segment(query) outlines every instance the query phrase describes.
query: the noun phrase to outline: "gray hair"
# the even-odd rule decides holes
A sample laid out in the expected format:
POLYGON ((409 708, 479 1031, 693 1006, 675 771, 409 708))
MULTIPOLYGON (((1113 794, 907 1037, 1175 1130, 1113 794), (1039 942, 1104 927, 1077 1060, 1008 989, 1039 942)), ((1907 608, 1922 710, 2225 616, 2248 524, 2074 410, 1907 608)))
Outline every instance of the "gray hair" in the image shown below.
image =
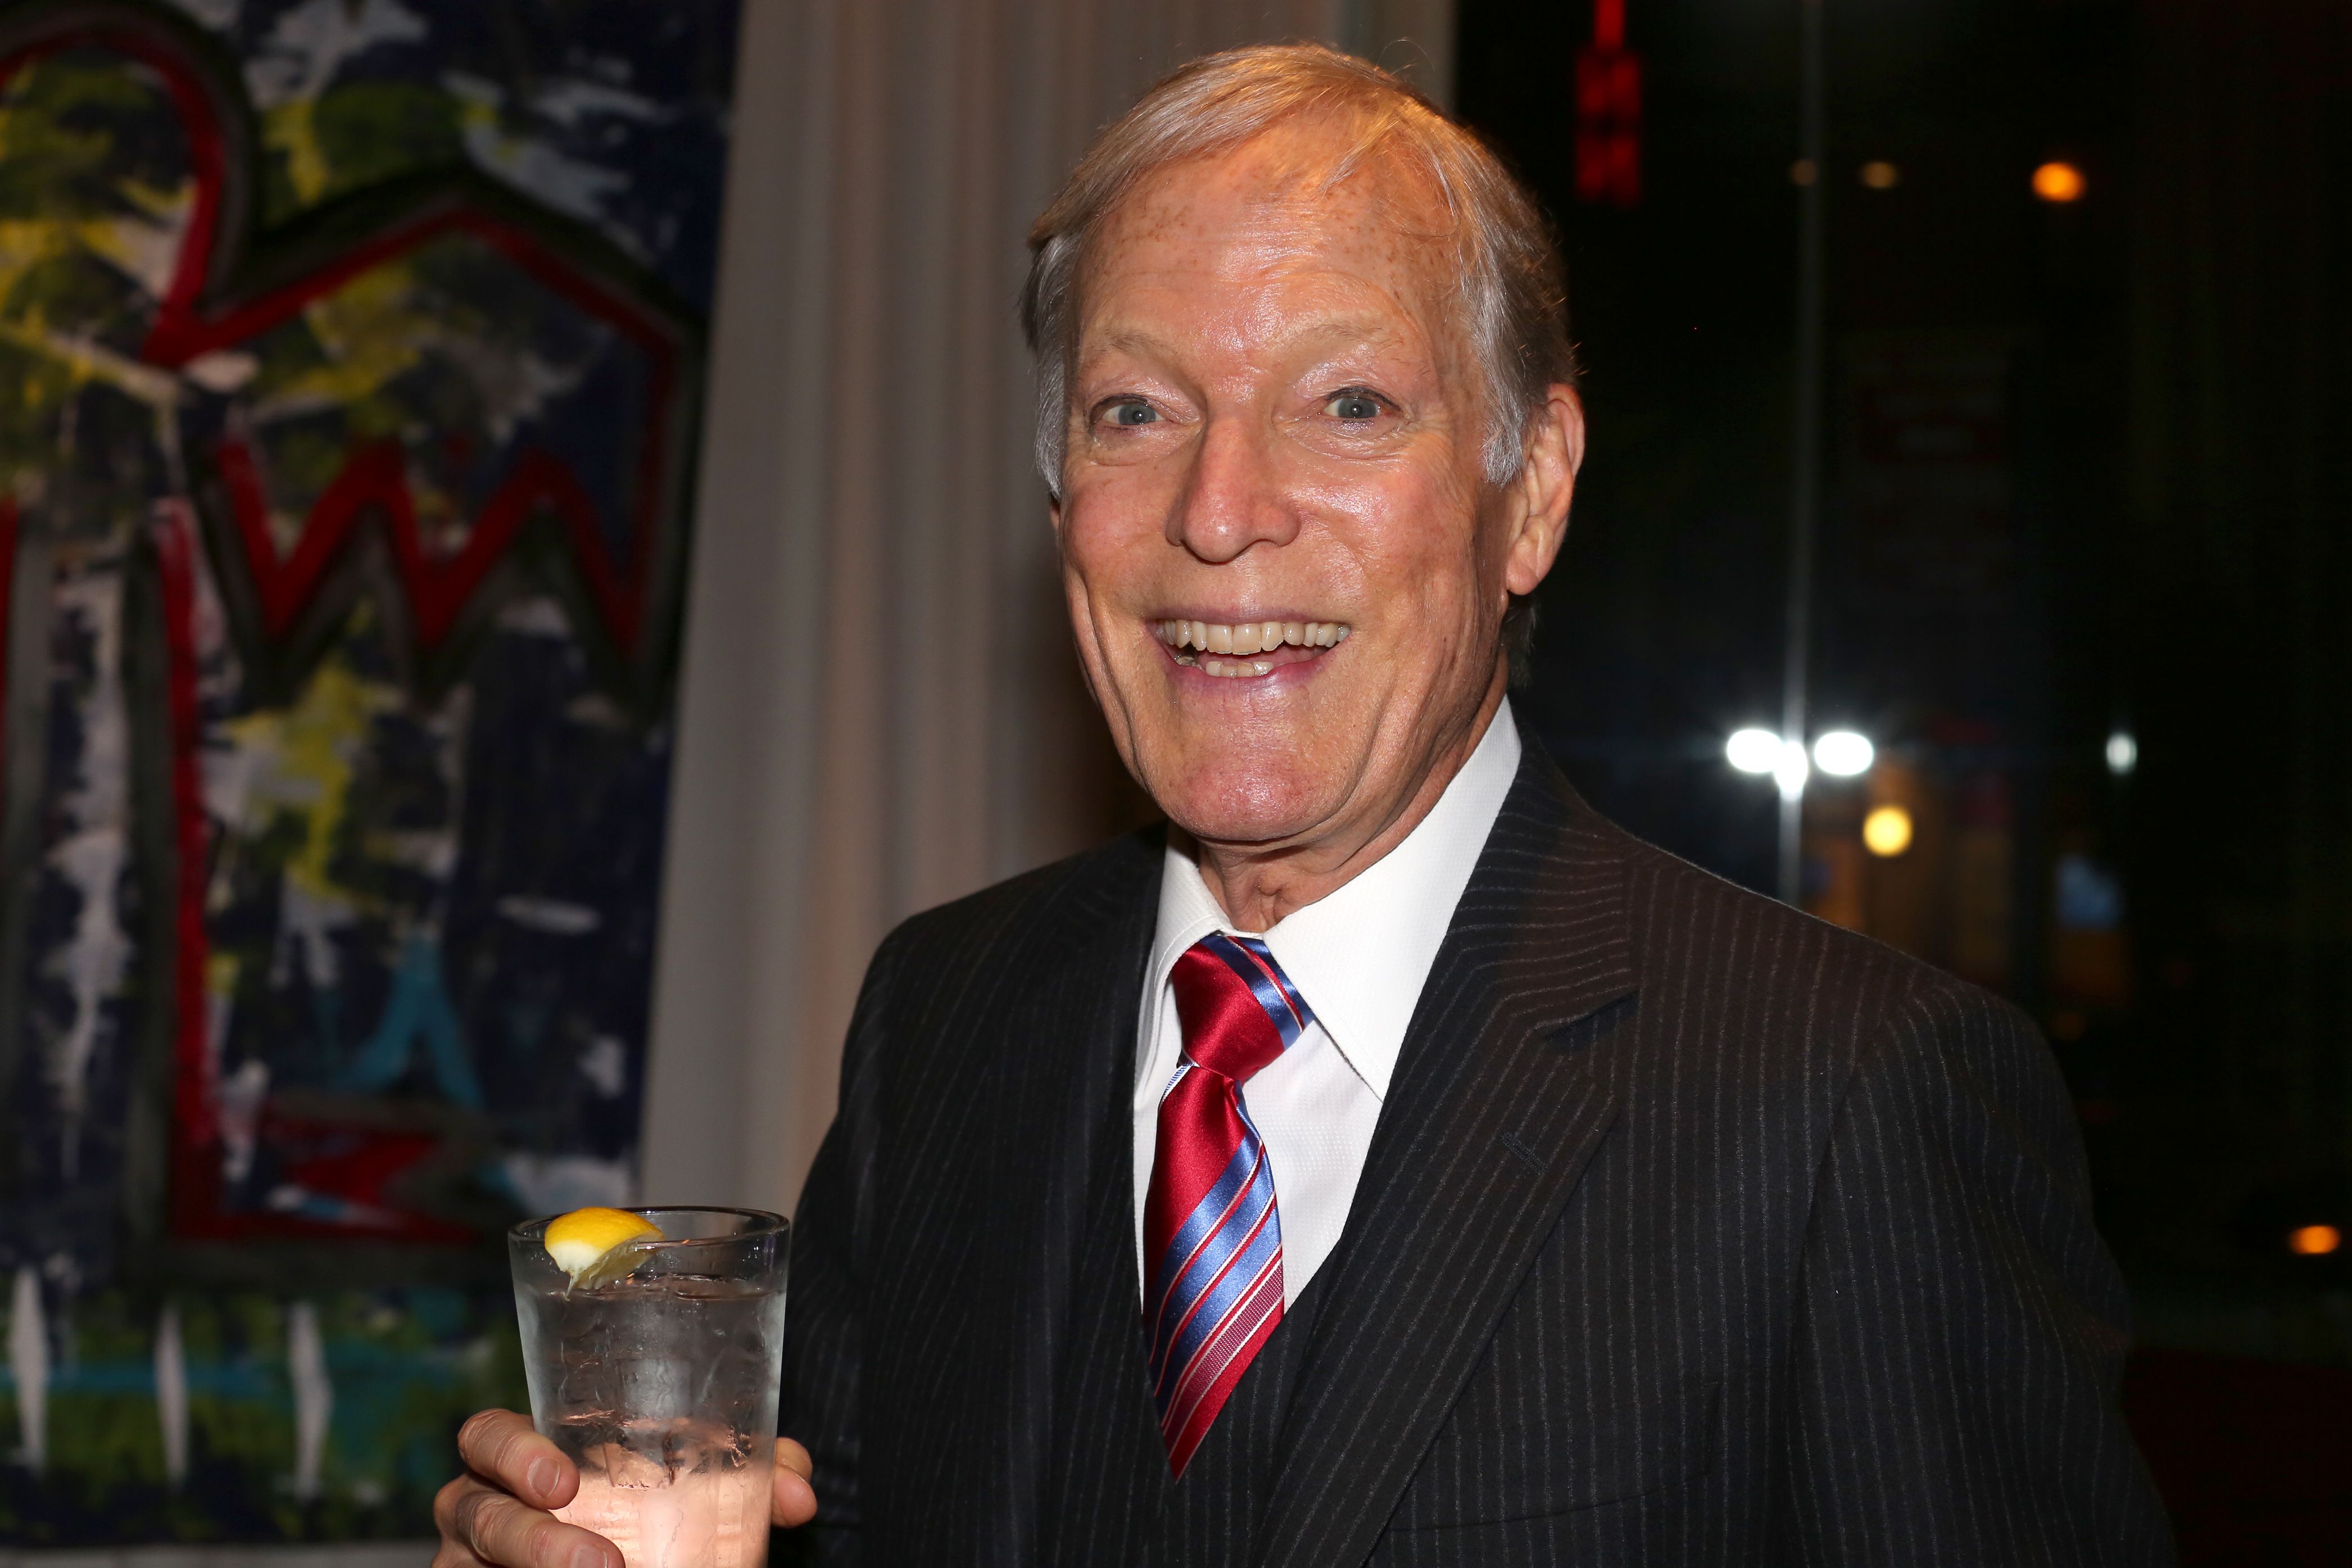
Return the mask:
POLYGON ((1534 202, 1490 149, 1407 83, 1365 61, 1314 44, 1246 47, 1204 57, 1178 68, 1097 138, 1031 230, 1032 264, 1021 302, 1021 320, 1037 368, 1036 461, 1048 489, 1058 498, 1069 416, 1068 388, 1079 310, 1078 289, 1089 240, 1122 198, 1160 168, 1237 147, 1289 121, 1319 118, 1352 133, 1352 142, 1325 174, 1324 188, 1335 187, 1374 154, 1400 150, 1421 163, 1436 184, 1456 224, 1462 278, 1458 298, 1488 420, 1483 454, 1487 479, 1507 485, 1524 464, 1527 437, 1553 384, 1574 384, 1576 366, 1567 325, 1564 272, 1557 245, 1534 202))

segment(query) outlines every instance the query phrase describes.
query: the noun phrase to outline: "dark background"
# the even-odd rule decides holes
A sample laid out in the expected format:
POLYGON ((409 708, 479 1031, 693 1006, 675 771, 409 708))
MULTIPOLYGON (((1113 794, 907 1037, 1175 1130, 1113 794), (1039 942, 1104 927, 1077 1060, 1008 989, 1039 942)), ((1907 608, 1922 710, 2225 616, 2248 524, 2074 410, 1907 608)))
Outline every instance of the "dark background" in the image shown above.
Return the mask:
MULTIPOLYGON (((2347 363, 2352 306, 2352 8, 2326 0, 1827 0, 1828 331, 1812 693, 1814 731, 1851 725, 1881 748, 1874 777, 1808 795, 1806 903, 1997 987, 2044 1022, 2081 1110, 2103 1227, 2134 1285, 2140 1330, 2126 1399, 2193 1563, 2352 1562, 2352 1250, 2299 1255, 2289 1237, 2315 1225, 2352 1232, 2347 743, 2352 737, 2352 645, 2347 642, 2347 363), (1858 847, 1861 808, 1895 798, 1916 812, 1919 839, 1902 859, 1876 862, 1858 847), (2080 201, 2037 200, 2032 172, 2056 158, 2084 172, 2080 201), (2105 756, 2113 733, 2135 738, 2137 766, 2118 773, 2105 756), (1860 178, 1873 160, 1900 173, 1885 189, 1860 178)), ((1770 888, 1777 805, 1771 784, 1727 766, 1724 737, 1779 719, 1794 401, 1800 0, 1629 0, 1626 45, 1643 64, 1641 198, 1629 207, 1575 199, 1573 60, 1592 34, 1590 5, 1464 0, 1458 103, 1538 187, 1565 239, 1592 439, 1567 553, 1545 591, 1527 711, 1595 804, 1643 835, 1729 878, 1770 888)))

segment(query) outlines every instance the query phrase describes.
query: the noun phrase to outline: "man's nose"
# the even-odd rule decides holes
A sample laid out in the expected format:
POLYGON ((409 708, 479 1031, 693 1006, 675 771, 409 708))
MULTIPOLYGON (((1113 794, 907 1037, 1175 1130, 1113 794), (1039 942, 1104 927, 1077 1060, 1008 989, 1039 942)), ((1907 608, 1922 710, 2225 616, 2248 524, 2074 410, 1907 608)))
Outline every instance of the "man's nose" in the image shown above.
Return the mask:
POLYGON ((1283 493, 1267 435, 1246 419, 1228 416, 1209 419, 1197 446, 1191 472, 1168 522, 1168 537, 1203 561, 1215 565, 1232 561, 1257 543, 1285 544, 1297 534, 1297 518, 1283 493))

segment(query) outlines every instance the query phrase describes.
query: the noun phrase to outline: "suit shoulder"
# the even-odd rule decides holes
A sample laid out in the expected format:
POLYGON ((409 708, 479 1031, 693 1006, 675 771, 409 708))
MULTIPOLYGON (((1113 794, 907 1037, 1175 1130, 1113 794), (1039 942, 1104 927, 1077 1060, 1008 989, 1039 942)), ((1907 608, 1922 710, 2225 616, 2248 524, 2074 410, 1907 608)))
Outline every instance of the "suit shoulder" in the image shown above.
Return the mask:
POLYGON ((2018 1007, 1989 991, 1885 944, 1757 894, 1612 828, 1622 840, 1627 870, 1627 912, 1643 1010, 1685 1070, 1705 1058, 1807 1096, 1841 1097, 1856 1074, 1938 1095, 1960 1086, 2044 1120, 2071 1106, 2048 1045, 2035 1023, 2018 1007), (1693 1041, 1719 1041, 1715 1052, 1691 1050, 1693 1041))
POLYGON ((1627 858, 1629 912, 1644 985, 1683 986, 1730 982, 1786 1005, 1811 1008, 1842 1002, 1853 1005, 1864 1027, 1903 1013, 1939 1013, 1968 1020, 1972 1029, 2039 1036, 2031 1021, 2012 1005, 1980 987, 1873 938, 1850 931, 1721 878, 1610 825, 1627 858))

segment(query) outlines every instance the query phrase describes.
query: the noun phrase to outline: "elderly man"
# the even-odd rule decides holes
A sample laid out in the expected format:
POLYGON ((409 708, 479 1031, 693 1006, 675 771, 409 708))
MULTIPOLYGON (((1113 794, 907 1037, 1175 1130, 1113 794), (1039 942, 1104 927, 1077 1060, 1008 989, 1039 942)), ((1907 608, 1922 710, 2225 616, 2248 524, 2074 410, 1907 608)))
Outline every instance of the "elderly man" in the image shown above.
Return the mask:
MULTIPOLYGON (((1601 820, 1514 726, 1505 693, 1526 605, 1559 551, 1583 442, 1556 254, 1526 195, 1477 142, 1389 76, 1327 50, 1283 47, 1212 57, 1178 72, 1100 137, 1039 224, 1025 311, 1042 387, 1038 439, 1079 657, 1122 756, 1170 824, 910 920, 877 953, 847 1044, 838 1118, 808 1181, 795 1247, 776 1513, 823 1562, 881 1563, 2154 1563, 2169 1559, 2166 1525, 2115 1405, 2125 1294, 2095 1232, 2068 1096, 2028 1021, 1969 985, 1702 874, 1601 820)), ((465 1434, 468 1475, 443 1495, 444 1563, 617 1563, 605 1545, 537 1511, 571 1495, 570 1468, 517 1416, 487 1414, 465 1434)))

